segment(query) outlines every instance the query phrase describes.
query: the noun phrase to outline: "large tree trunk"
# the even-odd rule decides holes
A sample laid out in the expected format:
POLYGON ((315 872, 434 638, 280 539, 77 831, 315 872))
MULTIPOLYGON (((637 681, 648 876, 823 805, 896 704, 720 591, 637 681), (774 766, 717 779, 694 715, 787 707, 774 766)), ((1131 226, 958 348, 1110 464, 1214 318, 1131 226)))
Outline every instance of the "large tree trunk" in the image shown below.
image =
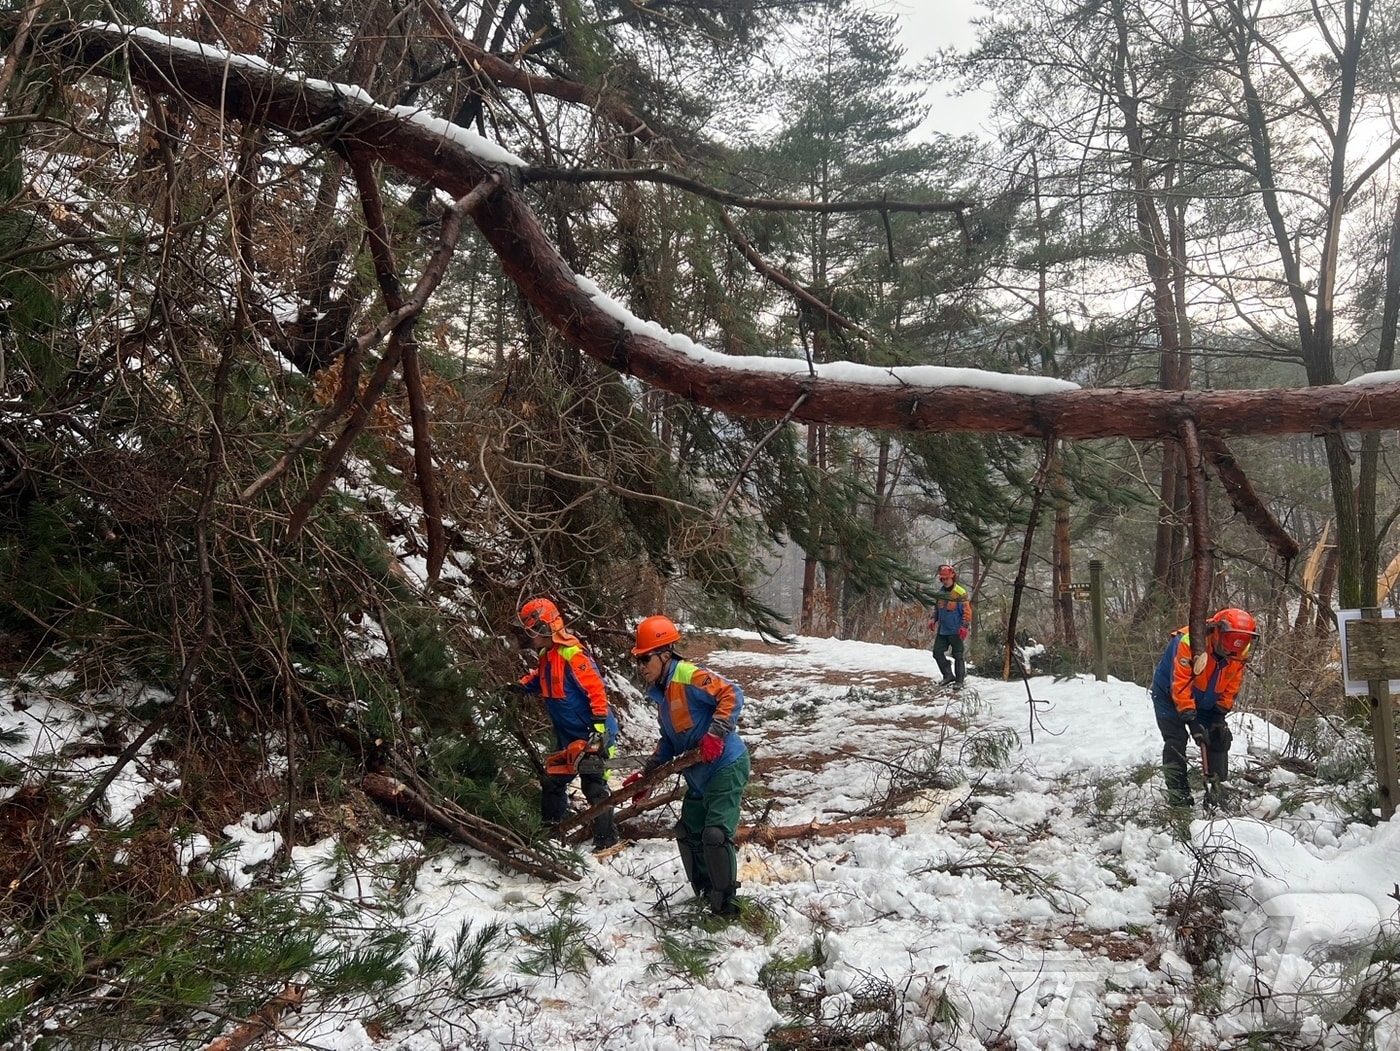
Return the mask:
MULTIPOLYGON (((1361 550, 1359 606, 1371 606, 1385 600, 1386 596, 1378 593, 1378 586, 1382 530, 1377 520, 1377 480, 1380 457, 1379 434, 1369 433, 1362 437, 1358 472, 1359 476, 1357 495, 1359 539, 1361 550)), ((1397 329, 1400 325, 1400 201, 1398 201, 1392 220, 1391 236, 1386 262, 1386 278, 1381 329, 1376 364, 1377 371, 1393 369, 1397 329)))
MULTIPOLYGON (((642 323, 595 299, 563 261, 520 194, 507 186, 497 190, 471 213, 509 279, 566 340, 596 360, 698 404, 740 415, 899 431, 1003 433, 1038 439, 1124 438, 1149 441, 1176 437, 1182 417, 1195 419, 1198 429, 1222 436, 1357 432, 1400 429, 1400 382, 1240 391, 1187 391, 1107 388, 1083 391, 1064 381, 925 367, 898 369, 837 363, 830 370, 793 360, 785 371, 775 370, 773 358, 709 357, 643 331, 642 323)), ((106 25, 67 23, 46 30, 45 45, 100 74, 113 54, 126 55, 125 75, 145 89, 161 94, 177 83, 185 96, 213 109, 225 121, 236 119, 341 142, 344 127, 354 127, 352 147, 460 197, 498 170, 514 182, 523 170, 494 155, 479 155, 457 136, 444 134, 444 124, 407 118, 350 93, 278 73, 262 64, 227 63, 225 56, 155 36, 134 38, 106 25)), ((0 38, 10 23, 0 18, 0 38)))

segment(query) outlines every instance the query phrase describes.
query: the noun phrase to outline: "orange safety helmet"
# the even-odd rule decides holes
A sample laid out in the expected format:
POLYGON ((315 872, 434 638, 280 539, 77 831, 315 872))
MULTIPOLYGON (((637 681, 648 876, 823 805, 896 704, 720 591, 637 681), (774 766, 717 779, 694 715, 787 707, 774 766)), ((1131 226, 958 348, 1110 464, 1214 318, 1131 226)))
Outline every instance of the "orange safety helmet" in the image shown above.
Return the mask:
POLYGON ((531 631, 542 630, 554 631, 562 629, 563 621, 555 604, 547 598, 534 598, 525 603, 519 614, 520 620, 526 629, 531 631))
POLYGON ((936 575, 941 578, 943 575, 945 570, 952 575, 955 580, 957 576, 957 570, 950 564, 945 563, 939 566, 936 575))
POLYGON ((673 622, 667 617, 660 615, 654 615, 643 619, 638 625, 636 631, 636 644, 632 652, 634 656, 639 656, 679 641, 681 636, 673 622))
POLYGON ((1258 633, 1255 618, 1245 610, 1231 607, 1220 610, 1209 620, 1208 631, 1218 633, 1217 645, 1220 651, 1228 656, 1243 660, 1249 656, 1258 633))

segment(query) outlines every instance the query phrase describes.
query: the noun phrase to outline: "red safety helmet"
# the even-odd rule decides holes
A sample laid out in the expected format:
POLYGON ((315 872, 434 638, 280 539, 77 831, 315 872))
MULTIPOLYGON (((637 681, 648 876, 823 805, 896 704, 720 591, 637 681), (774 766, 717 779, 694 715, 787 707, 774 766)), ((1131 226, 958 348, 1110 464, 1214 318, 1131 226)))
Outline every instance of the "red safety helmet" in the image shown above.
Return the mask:
POLYGON ((552 631, 561 629, 563 623, 558 610, 554 603, 546 598, 534 598, 525 603, 520 612, 520 620, 527 630, 544 632, 545 630, 552 631))
POLYGON ((1258 633, 1255 618, 1245 610, 1231 607, 1220 610, 1210 619, 1208 630, 1217 634, 1216 646, 1219 651, 1227 656, 1243 660, 1249 656, 1258 633))
POLYGON ((638 625, 636 631, 636 644, 632 652, 635 657, 680 641, 680 634, 674 623, 667 617, 660 615, 654 615, 643 619, 638 625))

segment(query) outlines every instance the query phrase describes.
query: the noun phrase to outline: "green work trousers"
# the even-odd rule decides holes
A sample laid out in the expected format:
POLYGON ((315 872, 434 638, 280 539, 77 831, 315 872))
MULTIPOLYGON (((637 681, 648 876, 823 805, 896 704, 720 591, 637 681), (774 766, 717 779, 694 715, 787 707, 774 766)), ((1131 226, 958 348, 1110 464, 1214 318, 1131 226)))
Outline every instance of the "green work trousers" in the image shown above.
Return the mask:
MULTIPOLYGON (((717 771, 712 777, 701 795, 688 791, 681 803, 681 821, 689 839, 695 846, 694 857, 697 868, 695 875, 700 886, 707 887, 712 885, 705 857, 706 851, 701 848, 703 831, 707 826, 725 829, 730 865, 734 867, 737 861, 733 845, 739 822, 742 793, 749 779, 751 766, 749 755, 746 751, 739 759, 717 771)), ((733 884, 735 873, 731 871, 728 883, 733 884)))

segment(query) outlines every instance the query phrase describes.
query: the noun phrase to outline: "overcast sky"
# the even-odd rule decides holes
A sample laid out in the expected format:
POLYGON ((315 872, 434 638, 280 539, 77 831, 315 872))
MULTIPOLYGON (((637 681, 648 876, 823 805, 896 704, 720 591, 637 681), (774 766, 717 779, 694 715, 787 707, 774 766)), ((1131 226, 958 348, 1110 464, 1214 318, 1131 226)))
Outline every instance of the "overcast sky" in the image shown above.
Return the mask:
MULTIPOLYGON (((952 46, 967 48, 974 44, 975 34, 971 19, 986 12, 975 0, 872 0, 876 10, 891 12, 900 16, 903 29, 901 40, 911 64, 918 62, 942 47, 952 46)), ((932 97, 937 107, 934 124, 938 130, 951 134, 977 133, 985 114, 985 102, 977 95, 957 97, 936 94, 932 97)))

